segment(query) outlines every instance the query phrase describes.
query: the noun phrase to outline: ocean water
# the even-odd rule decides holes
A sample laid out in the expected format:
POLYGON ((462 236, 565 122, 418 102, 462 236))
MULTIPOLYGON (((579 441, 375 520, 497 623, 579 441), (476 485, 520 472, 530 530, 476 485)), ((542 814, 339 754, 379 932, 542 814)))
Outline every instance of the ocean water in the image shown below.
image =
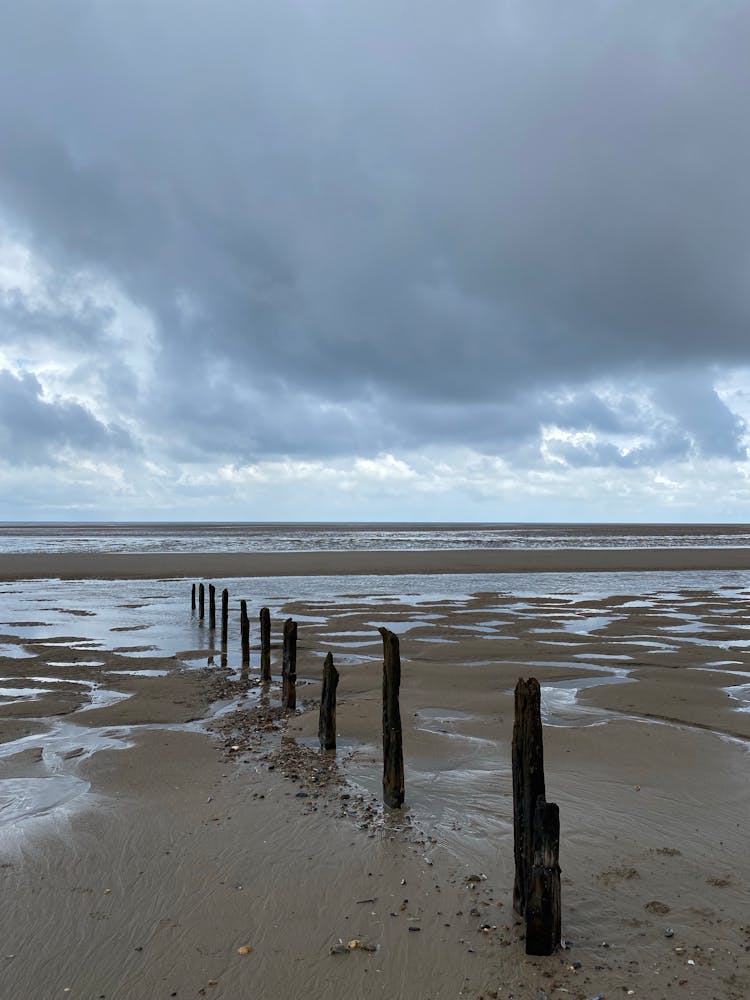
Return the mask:
POLYGON ((750 547, 750 525, 645 525, 559 524, 476 524, 236 523, 6 523, 0 524, 0 553, 41 552, 264 552, 498 549, 534 549, 685 548, 750 547))

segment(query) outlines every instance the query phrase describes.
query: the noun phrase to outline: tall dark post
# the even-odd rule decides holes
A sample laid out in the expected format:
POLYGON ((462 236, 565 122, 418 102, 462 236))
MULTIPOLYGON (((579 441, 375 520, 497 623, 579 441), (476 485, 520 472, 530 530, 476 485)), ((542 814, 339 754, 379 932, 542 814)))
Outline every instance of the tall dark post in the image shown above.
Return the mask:
POLYGON ((199 619, 204 619, 205 613, 205 588, 203 583, 199 583, 199 619))
POLYGON ((215 588, 214 584, 209 584, 209 628, 214 631, 216 627, 216 611, 215 588))
POLYGON ((318 732, 321 749, 330 750, 336 748, 336 692, 339 680, 339 674, 334 665, 332 653, 328 652, 325 659, 323 669, 323 681, 319 720, 319 728, 318 732))
POLYGON ((540 685, 535 678, 519 679, 515 691, 515 712, 512 749, 515 875, 513 902, 516 912, 526 920, 526 954, 549 955, 561 942, 561 899, 559 858, 559 810, 557 804, 546 802, 545 787, 540 685))
POLYGON ((221 642, 222 646, 226 646, 228 641, 228 601, 229 597, 228 593, 228 589, 224 588, 222 592, 221 628, 221 642))
POLYGON ((196 609, 196 586, 193 582, 191 593, 191 609, 194 613, 196 609))
POLYGON ((242 661, 242 666, 246 668, 249 664, 250 655, 249 650, 249 621, 247 613, 247 604, 245 600, 241 600, 240 604, 241 614, 241 639, 242 661))
POLYGON ((263 607, 260 611, 260 635, 261 659, 260 678, 262 682, 270 682, 271 678, 271 662, 270 658, 271 640, 271 630, 270 613, 268 607, 263 607))
POLYGON ((515 713, 512 744, 512 771, 514 810, 514 840, 515 874, 513 897, 514 908, 521 917, 525 917, 529 879, 533 862, 533 823, 538 796, 545 796, 545 789, 540 687, 536 678, 518 680, 515 690, 515 713))
POLYGON ((379 628, 383 643, 383 799, 385 804, 393 808, 400 808, 405 797, 402 735, 399 702, 400 677, 401 673, 399 643, 398 637, 387 629, 379 628))
POLYGON ((282 708, 292 710, 296 709, 296 656, 297 634, 297 623, 289 618, 284 622, 283 635, 282 686, 282 708))

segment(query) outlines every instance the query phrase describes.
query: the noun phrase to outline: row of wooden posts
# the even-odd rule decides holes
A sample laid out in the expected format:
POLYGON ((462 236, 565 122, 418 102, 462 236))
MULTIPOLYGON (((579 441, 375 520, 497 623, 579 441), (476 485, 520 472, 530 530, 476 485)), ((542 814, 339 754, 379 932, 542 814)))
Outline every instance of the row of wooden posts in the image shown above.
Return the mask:
MULTIPOLYGON (((321 747, 327 750, 336 749, 336 693, 339 675, 333 664, 333 655, 329 652, 325 659, 323 670, 323 691, 321 701, 319 732, 321 747)), ((282 679, 282 709, 295 710, 296 704, 297 623, 291 618, 287 618, 283 626, 282 679)), ((262 607, 259 614, 260 626, 260 681, 268 684, 271 680, 271 627, 270 612, 267 607, 262 607)), ((241 658, 243 670, 249 668, 250 656, 250 629, 246 599, 240 601, 241 658)), ((226 587, 221 594, 221 646, 225 651, 228 641, 228 617, 229 595, 226 587)), ((196 585, 192 584, 191 599, 192 612, 198 611, 199 620, 205 619, 205 584, 199 583, 196 603, 196 585)), ((209 629, 216 630, 216 587, 209 583, 209 629)), ((398 806, 403 802, 403 792, 398 806)))
MULTIPOLYGON (((559 807, 546 800, 540 685, 534 677, 519 680, 515 689, 515 710, 512 743, 512 773, 514 816, 514 849, 515 875, 513 895, 514 909, 526 924, 526 953, 534 955, 550 955, 561 943, 561 896, 559 854, 559 807)), ((383 741, 383 801, 390 808, 401 808, 405 796, 404 768, 399 697, 401 669, 398 637, 388 629, 379 628, 383 643, 383 698, 382 719, 383 741)), ((329 651, 324 660, 318 735, 321 749, 331 750, 336 748, 336 697, 339 675, 329 651)), ((297 623, 288 617, 283 628, 282 677, 282 709, 296 709, 296 665, 297 623)), ((269 608, 260 609, 261 659, 260 680, 265 683, 271 681, 270 646, 271 629, 269 608)), ((246 600, 240 601, 242 662, 246 669, 249 664, 249 623, 246 600)), ((225 648, 228 640, 228 589, 223 589, 222 594, 221 642, 225 648)), ((215 586, 209 583, 209 629, 216 628, 215 586)), ((205 618, 205 586, 200 582, 198 589, 198 616, 205 618)), ((192 584, 192 611, 196 611, 196 587, 192 584)))

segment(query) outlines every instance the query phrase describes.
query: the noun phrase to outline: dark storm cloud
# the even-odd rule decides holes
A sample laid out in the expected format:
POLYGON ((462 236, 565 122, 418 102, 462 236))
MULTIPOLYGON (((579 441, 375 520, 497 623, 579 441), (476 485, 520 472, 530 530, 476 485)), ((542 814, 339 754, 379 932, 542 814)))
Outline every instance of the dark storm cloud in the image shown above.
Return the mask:
POLYGON ((714 394, 705 368, 750 361, 750 124, 745 107, 750 82, 749 5, 678 0, 650 6, 626 2, 386 3, 369 7, 335 2, 268 4, 81 1, 67 5, 5 4, 0 13, 0 211, 57 268, 88 268, 110 278, 155 316, 160 337, 157 393, 143 403, 144 413, 188 455, 223 448, 241 457, 267 452, 317 452, 449 441, 522 447, 545 422, 625 433, 629 416, 584 388, 595 378, 660 380, 660 404, 682 428, 683 450, 740 457, 742 427, 714 394), (708 420, 702 428, 688 401, 697 383, 708 420), (573 403, 551 402, 557 385, 572 387, 573 403))
POLYGON ((126 432, 118 428, 106 428, 86 407, 67 401, 46 400, 42 396, 42 388, 35 377, 27 373, 17 376, 0 369, 0 456, 12 465, 31 466, 53 463, 61 458, 60 450, 69 447, 101 454, 116 449, 131 450, 132 444, 126 432))
POLYGON ((699 377, 687 375, 679 379, 663 380, 655 393, 655 399, 664 411, 672 415, 676 425, 683 429, 692 442, 695 453, 739 460, 747 459, 747 448, 742 439, 748 430, 746 424, 729 409, 716 392, 699 377))

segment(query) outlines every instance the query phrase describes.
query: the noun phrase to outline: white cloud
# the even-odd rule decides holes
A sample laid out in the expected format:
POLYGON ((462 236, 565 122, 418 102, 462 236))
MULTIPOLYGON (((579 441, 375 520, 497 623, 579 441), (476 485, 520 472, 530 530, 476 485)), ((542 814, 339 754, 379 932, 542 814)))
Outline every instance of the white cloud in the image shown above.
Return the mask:
POLYGON ((380 454, 375 459, 356 458, 353 465, 353 472, 355 476, 360 476, 366 479, 371 479, 381 483, 392 482, 402 482, 418 478, 416 473, 405 461, 396 458, 390 454, 380 454))

